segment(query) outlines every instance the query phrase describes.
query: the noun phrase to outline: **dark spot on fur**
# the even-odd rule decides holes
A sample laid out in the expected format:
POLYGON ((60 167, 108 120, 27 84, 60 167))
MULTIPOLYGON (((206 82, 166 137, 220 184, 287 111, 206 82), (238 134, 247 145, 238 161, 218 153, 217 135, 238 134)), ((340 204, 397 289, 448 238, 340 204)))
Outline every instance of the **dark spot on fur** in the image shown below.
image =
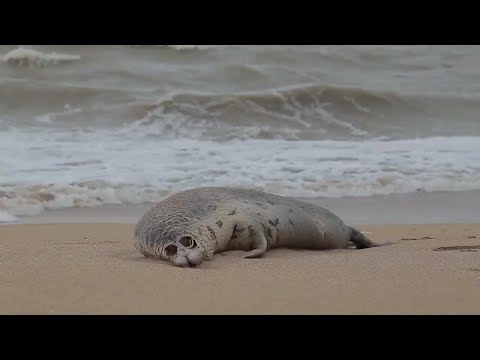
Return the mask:
POLYGON ((233 210, 233 211, 227 214, 228 215, 235 215, 236 213, 236 209, 233 210))
POLYGON ((209 226, 207 226, 207 229, 211 235, 214 240, 216 240, 216 235, 213 229, 209 226))
POLYGON ((199 217, 197 217, 197 220, 201 220, 201 218, 199 217))
POLYGON ((266 202, 273 206, 274 204, 275 206, 275 203, 270 201, 268 201, 266 202))
POLYGON ((278 225, 279 223, 279 219, 277 218, 275 218, 275 225, 278 225))
POLYGON ((216 206, 214 205, 210 205, 207 207, 211 210, 216 210, 216 206))
POLYGON ((272 226, 276 227, 276 223, 271 220, 269 220, 269 222, 272 226))
POLYGON ((256 235, 256 233, 254 229, 253 230, 252 226, 248 226, 249 233, 249 237, 252 238, 256 235))
POLYGON ((289 209, 289 212, 291 213, 295 212, 291 209, 289 209))
POLYGON ((293 226, 295 226, 295 224, 290 218, 289 220, 290 224, 293 226))
POLYGON ((239 228, 236 230, 239 234, 240 233, 246 230, 245 228, 239 228))
POLYGON ((235 236, 235 230, 236 232, 237 225, 235 225, 232 232, 231 238, 228 245, 230 245, 230 244, 233 240, 237 238, 236 234, 235 236))
POLYGON ((261 216, 261 214, 259 213, 256 214, 259 216, 261 216))
POLYGON ((271 228, 268 228, 267 231, 268 236, 271 238, 272 238, 272 235, 271 228))
POLYGON ((220 228, 222 228, 223 224, 224 223, 220 220, 216 222, 217 226, 220 228))
POLYGON ((262 226, 265 231, 266 229, 266 228, 265 224, 261 223, 262 226))

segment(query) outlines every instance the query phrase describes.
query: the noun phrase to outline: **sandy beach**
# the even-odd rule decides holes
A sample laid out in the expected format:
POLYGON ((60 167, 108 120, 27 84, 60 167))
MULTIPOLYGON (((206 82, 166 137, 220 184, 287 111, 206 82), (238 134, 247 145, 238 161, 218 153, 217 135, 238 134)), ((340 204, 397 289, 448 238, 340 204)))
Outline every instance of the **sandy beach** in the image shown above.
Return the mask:
MULTIPOLYGON (((119 217, 124 223, 83 222, 76 212, 76 222, 64 215, 59 223, 0 225, 0 314, 480 314, 480 224, 458 222, 366 225, 356 222, 358 228, 378 243, 394 242, 390 245, 366 250, 298 251, 285 249, 271 250, 263 259, 242 259, 239 252, 231 252, 221 255, 195 269, 176 268, 157 260, 146 259, 135 250, 132 243, 133 220, 140 210, 129 217, 119 217)), ((374 203, 356 218, 372 220, 382 200, 351 199, 349 209, 359 209, 359 204, 374 203)), ((402 209, 407 219, 417 212, 417 219, 432 220, 418 213, 421 201, 405 198, 403 204, 412 210, 402 209)), ((440 220, 440 207, 434 207, 428 199, 439 200, 439 196, 429 195, 423 204, 430 207, 430 216, 440 220)), ((452 214, 452 219, 462 214, 460 207, 452 214)), ((392 213, 400 210, 390 201, 392 213)), ((355 218, 354 213, 340 212, 350 218, 355 218)), ((463 212, 470 214, 472 210, 467 206, 463 212)), ((80 209, 85 215, 89 209, 80 209)), ((457 201, 457 205, 469 203, 457 201)))
POLYGON ((0 292, 0 314, 480 314, 480 93, 479 80, 480 45, 96 45, 0 45, 0 292), (236 187, 254 189, 315 203, 328 209, 378 243, 387 245, 364 250, 300 251, 281 249, 270 251, 261 259, 243 259, 238 251, 215 255, 213 260, 193 269, 176 268, 159 260, 145 259, 133 246, 133 227, 152 204, 177 192, 197 187, 236 187))

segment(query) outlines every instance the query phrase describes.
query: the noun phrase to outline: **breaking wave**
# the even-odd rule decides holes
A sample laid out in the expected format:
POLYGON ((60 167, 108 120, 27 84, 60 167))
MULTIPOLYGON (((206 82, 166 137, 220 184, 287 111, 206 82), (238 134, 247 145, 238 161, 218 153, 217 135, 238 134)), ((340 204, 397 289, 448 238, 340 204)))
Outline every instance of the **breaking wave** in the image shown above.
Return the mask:
POLYGON ((47 66, 78 61, 82 58, 77 55, 63 54, 54 52, 50 53, 46 53, 31 49, 22 47, 20 47, 9 52, 2 57, 2 61, 9 64, 21 66, 34 66, 43 67, 47 66))

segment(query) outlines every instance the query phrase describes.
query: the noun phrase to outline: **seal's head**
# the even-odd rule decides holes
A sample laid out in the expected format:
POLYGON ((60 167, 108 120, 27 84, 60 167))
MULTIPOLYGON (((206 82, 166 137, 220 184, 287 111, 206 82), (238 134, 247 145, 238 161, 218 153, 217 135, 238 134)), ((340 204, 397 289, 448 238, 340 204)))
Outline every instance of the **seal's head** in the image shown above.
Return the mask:
POLYGON ((192 235, 182 235, 184 236, 179 236, 172 240, 166 240, 161 248, 160 258, 164 260, 169 261, 174 265, 180 267, 192 267, 200 265, 203 261, 206 255, 205 251, 197 242, 192 235))

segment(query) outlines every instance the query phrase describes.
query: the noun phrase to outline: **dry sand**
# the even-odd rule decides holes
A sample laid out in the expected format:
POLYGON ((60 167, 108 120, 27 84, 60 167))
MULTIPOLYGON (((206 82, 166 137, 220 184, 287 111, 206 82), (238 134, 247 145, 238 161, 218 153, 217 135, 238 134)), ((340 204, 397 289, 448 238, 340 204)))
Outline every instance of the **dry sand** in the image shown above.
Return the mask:
POLYGON ((243 259, 235 252, 215 256, 214 260, 195 269, 176 268, 155 259, 146 259, 134 249, 131 239, 133 224, 22 224, 0 226, 0 314, 480 314, 480 224, 390 225, 358 226, 362 231, 373 232, 368 236, 380 243, 398 239, 393 245, 364 250, 300 251, 282 249, 269 251, 263 259, 243 259))

